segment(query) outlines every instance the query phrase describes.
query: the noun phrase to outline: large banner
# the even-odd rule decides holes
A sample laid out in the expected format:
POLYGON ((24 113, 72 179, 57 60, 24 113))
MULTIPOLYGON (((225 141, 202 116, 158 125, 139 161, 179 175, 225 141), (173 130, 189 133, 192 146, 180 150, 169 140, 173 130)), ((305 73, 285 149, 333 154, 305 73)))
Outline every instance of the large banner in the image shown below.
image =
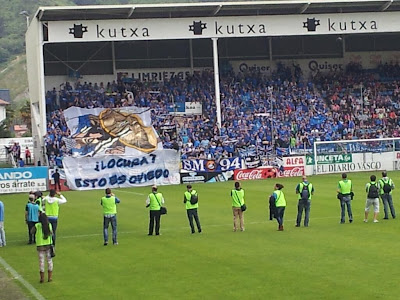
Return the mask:
POLYGON ((168 185, 180 183, 179 164, 180 159, 178 151, 172 150, 158 150, 148 154, 144 154, 136 156, 121 156, 109 155, 96 158, 86 157, 80 157, 76 158, 70 157, 65 157, 63 162, 68 184, 71 189, 81 190, 100 189, 109 187, 114 188, 153 185, 168 185))
POLYGON ((87 156, 94 157, 108 154, 113 155, 139 155, 143 153, 150 153, 158 149, 162 149, 162 143, 159 141, 157 133, 151 125, 150 109, 146 108, 129 107, 125 108, 111 109, 98 108, 90 109, 76 107, 72 107, 65 110, 64 114, 68 127, 71 132, 71 137, 65 139, 68 150, 71 150, 74 157, 82 157, 87 156))
POLYGON ((371 152, 346 154, 332 155, 326 155, 318 158, 319 160, 316 165, 306 165, 306 175, 315 174, 325 174, 349 172, 358 172, 363 171, 374 172, 384 170, 393 170, 396 166, 395 162, 396 160, 396 152, 391 152, 375 153, 371 152))
POLYGON ((212 172, 216 171, 219 172, 232 171, 236 169, 241 169, 242 165, 240 157, 236 157, 234 158, 225 158, 218 161, 213 160, 195 159, 191 160, 187 159, 182 160, 182 170, 201 172, 212 172))
POLYGON ((9 193, 18 193, 34 191, 43 191, 47 190, 48 167, 29 167, 25 168, 8 168, 0 169, 0 194, 9 193))
POLYGON ((49 21, 47 25, 48 29, 48 43, 61 42, 114 41, 147 40, 183 39, 216 38, 241 37, 278 36, 344 34, 397 32, 399 27, 400 12, 363 12, 358 13, 283 15, 243 16, 239 18, 234 16, 226 17, 171 18, 159 19, 91 20, 49 21))

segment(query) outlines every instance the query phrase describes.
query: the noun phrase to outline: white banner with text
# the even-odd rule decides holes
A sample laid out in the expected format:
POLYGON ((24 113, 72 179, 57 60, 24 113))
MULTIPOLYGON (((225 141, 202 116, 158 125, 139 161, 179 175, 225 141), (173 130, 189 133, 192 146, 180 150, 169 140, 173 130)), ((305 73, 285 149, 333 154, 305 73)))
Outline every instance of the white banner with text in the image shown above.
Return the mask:
MULTIPOLYGON (((317 174, 345 173, 350 172, 355 172, 368 171, 373 172, 385 170, 389 171, 394 170, 395 152, 391 152, 387 153, 358 153, 352 154, 352 158, 350 161, 346 162, 342 160, 336 161, 332 161, 332 163, 326 162, 322 164, 317 164, 316 169, 317 174)), ((306 174, 309 175, 315 174, 314 169, 314 165, 306 165, 306 174)))
POLYGON ((134 156, 121 156, 111 155, 100 157, 81 157, 77 158, 69 157, 64 158, 63 163, 68 184, 71 189, 78 190, 84 190, 108 188, 130 187, 139 186, 180 184, 180 179, 179 168, 180 160, 179 153, 174 150, 157 150, 149 154, 134 156))

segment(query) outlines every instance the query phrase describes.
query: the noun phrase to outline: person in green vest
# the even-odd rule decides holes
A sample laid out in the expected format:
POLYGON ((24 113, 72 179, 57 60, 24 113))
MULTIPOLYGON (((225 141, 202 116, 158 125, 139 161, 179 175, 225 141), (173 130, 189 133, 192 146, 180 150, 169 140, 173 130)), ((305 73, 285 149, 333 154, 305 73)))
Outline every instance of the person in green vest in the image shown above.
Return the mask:
POLYGON ((117 208, 116 204, 120 203, 120 201, 112 192, 110 188, 105 188, 105 196, 101 198, 101 204, 103 208, 103 228, 104 246, 108 246, 108 229, 111 222, 112 234, 113 245, 118 245, 117 236, 117 208))
POLYGON ((152 191, 148 196, 146 202, 146 207, 148 207, 150 211, 149 214, 149 229, 148 234, 149 236, 153 235, 154 229, 154 224, 155 226, 155 233, 156 235, 160 235, 160 223, 161 215, 160 210, 163 203, 164 205, 164 199, 162 193, 158 193, 158 188, 155 186, 152 187, 152 191))
POLYGON ((389 207, 393 219, 396 218, 396 214, 395 209, 393 204, 392 193, 392 192, 395 187, 395 186, 392 179, 387 176, 387 172, 383 170, 382 174, 382 178, 379 180, 380 190, 380 197, 381 197, 384 208, 384 219, 388 219, 389 211, 389 207))
POLYGON ((39 211, 44 211, 44 204, 42 200, 43 196, 43 193, 41 191, 37 191, 35 192, 34 193, 35 197, 35 201, 36 203, 39 207, 39 211))
POLYGON ((351 200, 352 200, 354 195, 353 193, 351 180, 347 179, 347 175, 346 173, 342 173, 342 180, 339 181, 337 189, 338 196, 336 197, 340 200, 341 212, 341 219, 340 223, 342 224, 345 223, 345 212, 347 206, 347 211, 350 224, 351 223, 353 222, 353 217, 352 213, 351 200))
POLYGON ((231 192, 232 205, 233 217, 233 232, 237 231, 238 226, 237 225, 237 219, 239 219, 240 223, 240 230, 243 231, 245 230, 244 223, 244 219, 243 212, 241 208, 242 205, 245 204, 245 193, 244 189, 241 188, 240 182, 235 182, 234 187, 235 187, 231 192))
POLYGON ((35 224, 35 225, 31 230, 31 234, 34 234, 35 236, 36 243, 39 260, 40 284, 44 282, 45 263, 45 259, 47 260, 48 274, 48 282, 52 281, 53 263, 51 254, 52 240, 52 226, 49 222, 48 218, 45 213, 40 213, 39 218, 39 222, 35 224))
POLYGON ((298 194, 298 211, 296 223, 296 227, 300 227, 300 225, 302 217, 303 209, 305 213, 304 226, 308 228, 309 222, 309 218, 311 202, 312 195, 314 194, 314 188, 312 183, 308 182, 307 177, 306 175, 303 175, 302 180, 296 187, 296 194, 298 194))
POLYGON ((193 218, 195 221, 197 226, 198 232, 199 233, 203 232, 202 231, 198 215, 198 194, 196 190, 192 189, 192 188, 191 184, 187 185, 187 190, 186 192, 185 190, 183 203, 185 204, 188 219, 192 234, 195 233, 195 227, 194 229, 193 218))
POLYGON ((59 211, 59 205, 63 204, 67 202, 67 200, 60 192, 56 192, 56 190, 52 189, 51 189, 48 195, 43 198, 44 206, 47 217, 52 226, 53 236, 53 244, 55 247, 56 243, 56 232, 58 223, 59 211))
POLYGON ((292 134, 290 138, 290 147, 291 149, 295 149, 296 145, 296 138, 294 134, 292 134))
POLYGON ((284 187, 281 183, 276 183, 274 187, 274 191, 271 196, 271 198, 275 200, 275 207, 274 216, 276 219, 278 223, 278 231, 283 231, 284 229, 283 225, 284 221, 283 221, 286 204, 285 196, 282 190, 284 187))

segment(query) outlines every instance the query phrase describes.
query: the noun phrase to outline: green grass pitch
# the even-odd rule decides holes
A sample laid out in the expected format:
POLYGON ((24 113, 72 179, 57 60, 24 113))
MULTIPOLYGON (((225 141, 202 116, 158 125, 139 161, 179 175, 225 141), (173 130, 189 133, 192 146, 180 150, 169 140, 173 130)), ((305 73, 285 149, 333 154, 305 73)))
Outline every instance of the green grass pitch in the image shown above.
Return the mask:
MULTIPOLYGON (((68 204, 61 206, 57 235, 57 255, 54 259, 53 283, 39 284, 38 260, 35 246, 27 244, 27 230, 24 220, 24 209, 28 198, 26 194, 2 195, 6 213, 5 226, 8 246, 0 249, 0 256, 39 291, 46 299, 273 299, 400 299, 399 277, 400 257, 400 219, 383 220, 383 206, 377 224, 372 223, 372 212, 368 223, 363 223, 364 208, 366 195, 364 188, 372 173, 348 174, 353 181, 355 196, 353 203, 354 223, 340 224, 340 207, 336 195, 336 187, 341 174, 308 177, 317 190, 312 201, 310 227, 294 228, 297 211, 297 198, 293 190, 301 178, 273 179, 241 182, 246 193, 245 232, 233 232, 230 192, 234 182, 192 185, 199 193, 199 214, 203 229, 203 234, 191 234, 182 200, 185 186, 160 186, 158 190, 164 194, 169 214, 161 219, 161 236, 147 236, 148 220, 148 211, 145 207, 145 199, 151 187, 112 190, 121 201, 118 207, 118 246, 103 246, 101 198, 104 194, 103 190, 65 192, 68 204), (276 182, 282 182, 288 204, 285 215, 284 232, 277 232, 277 222, 268 220, 268 199, 276 182)), ((393 192, 395 206, 400 216, 400 172, 388 172, 399 188, 393 192)), ((381 172, 374 172, 379 179, 381 172)))

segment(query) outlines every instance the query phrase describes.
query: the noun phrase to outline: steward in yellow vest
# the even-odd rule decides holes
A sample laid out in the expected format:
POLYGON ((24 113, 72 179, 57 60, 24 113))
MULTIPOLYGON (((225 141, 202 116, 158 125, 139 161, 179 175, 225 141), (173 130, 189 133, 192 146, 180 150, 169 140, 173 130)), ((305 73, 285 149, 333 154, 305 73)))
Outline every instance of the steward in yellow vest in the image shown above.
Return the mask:
POLYGON ((281 184, 277 183, 274 188, 274 191, 271 198, 275 199, 275 210, 274 215, 278 223, 278 231, 282 231, 284 230, 283 225, 283 219, 286 206, 286 201, 285 196, 282 190, 285 187, 281 184))
POLYGON ((152 187, 152 191, 148 196, 146 202, 146 207, 149 207, 150 210, 149 215, 149 230, 148 234, 149 236, 153 235, 154 227, 155 224, 155 233, 156 235, 160 235, 160 224, 161 214, 160 210, 163 203, 164 205, 164 199, 162 193, 158 193, 158 188, 155 186, 152 187))
POLYGON ((192 234, 195 233, 195 227, 194 229, 193 219, 195 220, 197 228, 199 233, 203 232, 202 231, 198 215, 198 194, 196 190, 193 190, 191 184, 187 185, 187 190, 186 192, 185 190, 183 203, 184 203, 186 207, 187 215, 192 234))
POLYGON ((117 209, 116 204, 120 203, 120 201, 112 192, 110 188, 105 189, 105 196, 101 198, 101 204, 103 208, 103 230, 104 246, 108 246, 108 229, 111 222, 113 244, 118 246, 117 237, 117 209))

